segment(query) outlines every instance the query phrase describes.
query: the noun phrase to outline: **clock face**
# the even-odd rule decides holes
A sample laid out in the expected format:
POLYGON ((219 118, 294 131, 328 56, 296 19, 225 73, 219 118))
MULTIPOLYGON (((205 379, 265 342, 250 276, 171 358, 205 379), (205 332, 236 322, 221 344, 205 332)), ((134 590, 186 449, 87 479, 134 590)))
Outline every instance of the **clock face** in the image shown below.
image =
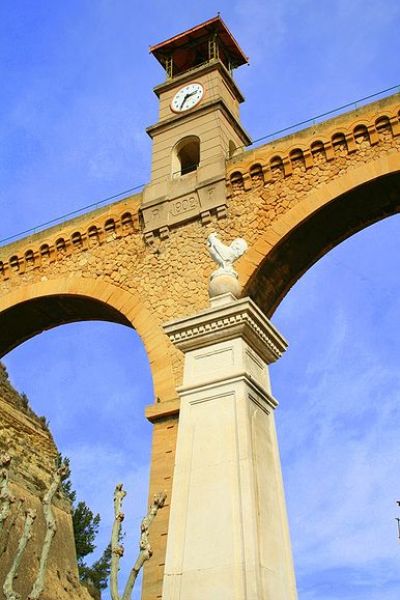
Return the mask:
POLYGON ((183 112, 192 108, 198 104, 202 98, 204 93, 204 87, 199 83, 190 83, 179 90, 174 96, 171 102, 171 109, 175 112, 183 112))

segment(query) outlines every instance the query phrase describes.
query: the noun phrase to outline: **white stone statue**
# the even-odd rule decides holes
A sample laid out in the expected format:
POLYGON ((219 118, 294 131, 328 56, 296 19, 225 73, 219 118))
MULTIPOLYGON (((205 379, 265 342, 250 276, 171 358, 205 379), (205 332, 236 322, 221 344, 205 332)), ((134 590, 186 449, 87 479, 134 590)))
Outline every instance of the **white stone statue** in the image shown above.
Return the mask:
POLYGON ((246 241, 242 238, 237 238, 228 246, 219 240, 215 232, 208 235, 208 249, 210 254, 213 259, 219 266, 210 276, 209 293, 212 297, 228 292, 233 293, 237 298, 240 294, 240 287, 238 281, 238 275, 233 267, 233 263, 245 253, 248 248, 246 241))
POLYGON ((247 251, 248 247, 246 241, 242 238, 237 238, 228 246, 220 241, 216 233, 211 233, 208 237, 208 248, 211 256, 220 267, 212 275, 220 274, 232 274, 236 275, 236 272, 233 268, 233 263, 247 251))

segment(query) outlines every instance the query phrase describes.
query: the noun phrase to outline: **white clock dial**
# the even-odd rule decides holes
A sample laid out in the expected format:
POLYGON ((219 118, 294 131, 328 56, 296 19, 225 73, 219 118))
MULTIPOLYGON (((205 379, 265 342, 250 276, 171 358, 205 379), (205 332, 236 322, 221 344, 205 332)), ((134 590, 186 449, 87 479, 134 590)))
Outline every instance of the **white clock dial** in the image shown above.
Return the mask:
POLYGON ((183 112, 192 108, 198 104, 203 96, 204 92, 203 86, 199 83, 190 83, 179 90, 174 96, 171 102, 171 109, 175 112, 183 112))

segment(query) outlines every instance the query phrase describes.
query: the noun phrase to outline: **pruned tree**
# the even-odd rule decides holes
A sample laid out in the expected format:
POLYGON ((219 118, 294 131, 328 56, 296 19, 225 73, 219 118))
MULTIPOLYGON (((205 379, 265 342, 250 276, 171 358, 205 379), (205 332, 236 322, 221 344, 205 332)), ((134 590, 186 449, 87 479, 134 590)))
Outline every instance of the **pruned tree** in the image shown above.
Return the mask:
POLYGON ((120 559, 124 553, 124 548, 121 542, 121 526, 124 516, 122 509, 123 500, 126 494, 122 484, 117 484, 114 494, 114 522, 112 531, 111 550, 111 567, 110 588, 112 600, 131 600, 132 592, 138 575, 145 562, 151 558, 152 554, 152 550, 148 536, 150 527, 159 510, 164 506, 166 498, 166 493, 162 492, 155 496, 152 504, 149 508, 148 512, 141 522, 141 531, 139 547, 139 554, 135 563, 131 570, 122 596, 120 596, 118 588, 118 576, 120 559))
POLYGON ((10 512, 11 505, 15 500, 14 496, 11 493, 9 487, 9 470, 11 461, 11 457, 6 453, 0 455, 0 535, 3 531, 4 524, 10 512))
POLYGON ((25 501, 25 498, 18 498, 16 502, 16 508, 11 514, 6 526, 3 530, 0 536, 0 560, 3 555, 6 551, 13 532, 18 518, 22 512, 22 507, 25 501))
MULTIPOLYGON (((44 581, 48 562, 48 558, 52 542, 57 529, 56 522, 52 509, 52 503, 54 496, 60 485, 63 479, 67 477, 69 473, 69 469, 67 463, 63 463, 54 471, 48 491, 45 494, 42 501, 43 512, 46 525, 46 531, 43 543, 39 564, 37 576, 27 600, 38 600, 44 588, 44 581)), ((37 513, 32 509, 27 509, 25 513, 25 518, 23 531, 18 543, 18 547, 9 571, 4 581, 3 590, 6 600, 21 600, 21 595, 14 590, 13 585, 15 579, 28 543, 32 536, 32 527, 37 513)))
POLYGON ((26 509, 23 532, 19 540, 17 551, 16 553, 10 569, 4 581, 3 590, 6 600, 21 600, 21 595, 14 590, 13 585, 15 579, 24 553, 27 545, 32 536, 32 526, 36 518, 36 511, 32 509, 26 509))
POLYGON ((52 500, 63 479, 67 477, 69 473, 69 469, 68 464, 64 463, 56 469, 49 489, 45 495, 42 503, 46 526, 46 531, 40 559, 38 573, 31 592, 28 597, 28 600, 38 600, 44 588, 44 579, 47 566, 49 552, 57 527, 52 508, 52 500))

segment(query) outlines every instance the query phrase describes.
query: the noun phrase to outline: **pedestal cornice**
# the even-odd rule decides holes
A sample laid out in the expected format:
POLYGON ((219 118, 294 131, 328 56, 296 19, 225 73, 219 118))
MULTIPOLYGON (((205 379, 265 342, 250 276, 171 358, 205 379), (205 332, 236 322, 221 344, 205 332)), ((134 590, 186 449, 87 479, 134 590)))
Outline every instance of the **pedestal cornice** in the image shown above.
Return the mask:
POLYGON ((187 396, 193 397, 191 403, 204 402, 204 397, 199 400, 194 399, 197 393, 201 396, 207 395, 212 397, 213 390, 223 396, 227 393, 223 391, 224 385, 232 386, 242 382, 246 384, 249 390, 254 392, 254 396, 250 394, 251 400, 267 413, 272 409, 278 408, 278 401, 266 390, 248 373, 244 371, 235 374, 235 376, 227 378, 222 376, 220 379, 215 379, 212 381, 207 381, 202 384, 184 385, 178 388, 177 391, 181 399, 187 396))
POLYGON ((166 324, 164 328, 172 343, 184 352, 216 344, 216 343, 240 337, 251 346, 268 365, 282 356, 287 347, 287 342, 275 328, 269 320, 249 297, 247 297, 224 304, 215 305, 192 316, 182 318, 166 324))

